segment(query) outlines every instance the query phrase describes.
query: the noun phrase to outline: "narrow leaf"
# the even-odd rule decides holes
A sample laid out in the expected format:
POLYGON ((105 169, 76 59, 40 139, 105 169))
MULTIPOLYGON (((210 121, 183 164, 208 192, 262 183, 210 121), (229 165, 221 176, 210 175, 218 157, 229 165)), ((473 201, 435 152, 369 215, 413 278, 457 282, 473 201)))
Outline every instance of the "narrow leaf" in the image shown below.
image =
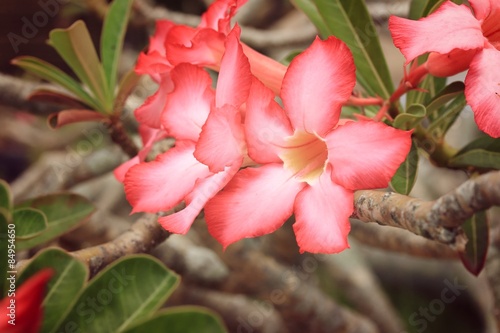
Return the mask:
POLYGON ((49 44, 55 48, 58 53, 71 68, 82 82, 87 85, 94 95, 101 103, 105 108, 97 111, 110 114, 111 110, 112 97, 110 96, 103 69, 98 57, 90 35, 84 22, 80 20, 66 29, 55 29, 50 32, 49 44))
POLYGON ((391 187, 397 192, 401 194, 408 195, 411 191, 415 183, 417 174, 419 157, 417 148, 415 142, 412 142, 411 149, 406 159, 400 166, 393 177, 390 183, 391 187))
POLYGON ((424 105, 418 104, 413 104, 407 109, 405 113, 401 113, 395 118, 393 123, 394 127, 405 130, 413 128, 420 123, 421 120, 425 118, 427 111, 424 105))
POLYGON ((500 152, 493 152, 482 149, 473 149, 461 154, 458 154, 449 160, 448 166, 453 167, 458 167, 462 168, 473 167, 487 169, 493 169, 497 170, 500 169, 500 152))
POLYGON ((2 179, 0 179, 0 208, 3 208, 7 210, 11 210, 12 208, 12 204, 13 200, 12 195, 9 184, 5 181, 2 179))
POLYGON ((60 85, 72 93, 86 104, 97 110, 101 110, 102 105, 92 97, 81 87, 79 83, 58 68, 44 61, 34 57, 24 56, 23 57, 19 57, 12 60, 12 64, 20 67, 48 81, 56 83, 60 85))
POLYGON ((133 0, 115 0, 110 5, 105 19, 101 36, 101 56, 104 73, 107 80, 109 93, 113 94, 117 80, 117 70, 119 63, 119 58, 122 51, 123 43, 133 0))
POLYGON ((76 110, 73 109, 69 110, 65 110, 50 114, 47 120, 49 126, 54 129, 59 128, 66 125, 74 123, 90 121, 100 121, 104 119, 103 115, 94 111, 90 110, 76 110))
POLYGON ((44 213, 38 209, 30 208, 21 208, 13 211, 13 222, 16 228, 16 241, 30 239, 40 234, 47 229, 48 224, 47 219, 44 213))
POLYGON ((166 268, 161 262, 151 256, 138 255, 125 257, 109 266, 95 277, 79 297, 71 311, 59 327, 58 332, 63 331, 67 326, 72 324, 83 332, 89 332, 112 333, 121 332, 134 325, 140 320, 148 318, 162 305, 178 284, 179 280, 178 276, 166 268), (91 307, 88 303, 89 299, 95 301, 96 307, 91 307))
POLYGON ((26 240, 19 240, 17 243, 17 249, 20 250, 28 249, 46 242, 59 236, 83 223, 95 210, 94 206, 84 197, 74 194, 59 193, 61 194, 52 194, 28 200, 16 207, 30 207, 38 209, 44 213, 47 218, 48 226, 46 230, 36 237, 26 240))
POLYGON ((312 0, 291 0, 292 4, 297 8, 307 15, 308 17, 318 30, 319 34, 322 38, 326 38, 331 34, 323 19, 318 10, 318 9, 312 0))
POLYGON ((150 319, 124 332, 127 333, 140 333, 144 332, 153 333, 161 333, 165 332, 172 333, 197 333, 201 332, 206 333, 226 333, 227 331, 222 321, 217 314, 208 309, 196 306, 178 306, 160 312, 150 319))
MULTIPOLYGON (((420 104, 427 105, 430 101, 432 97, 436 95, 438 91, 442 90, 446 84, 446 78, 441 78, 435 77, 431 75, 426 75, 424 79, 420 84, 418 90, 412 90, 406 94, 406 103, 407 107, 413 104, 420 104)), ((420 57, 416 60, 413 62, 423 63, 427 59, 427 55, 426 55, 420 57)))
POLYGON ((134 69, 132 69, 123 77, 120 83, 118 91, 116 97, 114 101, 113 109, 113 113, 117 115, 121 114, 127 99, 133 91, 139 82, 140 76, 136 73, 134 69))
POLYGON ((47 287, 46 295, 43 302, 44 313, 42 327, 40 332, 54 332, 71 308, 78 295, 83 288, 88 278, 88 271, 86 266, 66 252, 56 248, 48 248, 38 253, 21 273, 17 282, 21 284, 42 269, 50 267, 55 272, 47 287))
POLYGON ((456 97, 460 94, 464 92, 465 87, 464 83, 459 81, 455 81, 447 86, 438 93, 434 95, 431 101, 426 106, 428 114, 432 115, 433 112, 437 110, 456 97))
POLYGON ((357 70, 357 79, 370 95, 377 95, 387 99, 393 91, 393 84, 391 78, 374 24, 363 0, 313 0, 323 20, 329 31, 329 35, 333 35, 342 40, 348 45, 354 57, 357 70))
POLYGON ((67 107, 81 109, 87 109, 90 107, 84 103, 84 102, 69 95, 56 91, 48 89, 37 89, 28 96, 28 100, 33 101, 39 102, 56 104, 61 105, 67 107))
POLYGON ((428 132, 431 133, 436 140, 443 138, 446 133, 456 120, 460 113, 464 108, 466 106, 467 102, 463 93, 460 93, 454 100, 439 110, 436 115, 432 117, 432 121, 428 127, 428 132))
POLYGON ((465 249, 465 252, 460 253, 460 257, 466 269, 473 274, 477 276, 483 269, 486 258, 489 240, 489 231, 487 215, 487 211, 482 211, 477 213, 465 222, 462 227, 468 239, 465 249))

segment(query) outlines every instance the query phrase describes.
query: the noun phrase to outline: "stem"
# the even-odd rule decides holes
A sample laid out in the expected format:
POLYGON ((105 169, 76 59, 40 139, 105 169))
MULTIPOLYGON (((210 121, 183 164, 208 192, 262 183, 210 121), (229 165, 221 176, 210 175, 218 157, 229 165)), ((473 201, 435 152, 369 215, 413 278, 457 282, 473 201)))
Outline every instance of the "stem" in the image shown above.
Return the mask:
POLYGON ((110 116, 107 125, 113 142, 120 146, 123 151, 130 157, 134 157, 138 154, 139 150, 135 144, 127 134, 119 117, 114 116, 110 116))
POLYGON ((383 105, 384 101, 383 98, 379 97, 370 97, 364 98, 362 97, 350 96, 349 100, 343 105, 363 106, 378 105, 383 105))
POLYGON ((417 88, 419 83, 423 80, 422 79, 428 74, 428 70, 425 62, 417 67, 411 70, 407 77, 403 80, 401 82, 399 86, 395 92, 391 96, 389 100, 390 103, 393 103, 398 100, 404 94, 409 91, 417 88))

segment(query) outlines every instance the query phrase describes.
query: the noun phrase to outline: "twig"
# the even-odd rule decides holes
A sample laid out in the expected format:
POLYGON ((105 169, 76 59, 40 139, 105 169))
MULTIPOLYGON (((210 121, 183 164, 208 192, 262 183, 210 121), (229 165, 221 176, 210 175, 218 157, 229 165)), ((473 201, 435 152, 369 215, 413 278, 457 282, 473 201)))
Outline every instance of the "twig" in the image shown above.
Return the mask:
POLYGON ((492 229, 491 236, 491 243, 488 251, 488 255, 487 260, 485 266, 486 273, 494 300, 494 304, 493 315, 495 319, 498 332, 500 332, 500 225, 497 225, 496 228, 492 229))
POLYGON ((326 267, 336 286, 349 301, 358 311, 372 320, 378 327, 380 332, 389 333, 399 333, 404 331, 404 326, 399 317, 399 315, 392 305, 374 273, 366 263, 363 257, 356 248, 356 244, 351 244, 351 249, 342 253, 335 255, 322 255, 321 259, 326 267))
POLYGON ((378 225, 365 223, 355 220, 351 220, 351 230, 350 235, 360 242, 366 245, 382 249, 399 253, 403 253, 418 257, 437 259, 458 259, 458 253, 446 245, 417 236, 405 230, 391 227, 382 227, 378 225))
POLYGON ((116 144, 121 147, 121 148, 130 158, 135 157, 138 153, 138 149, 136 145, 127 133, 120 118, 118 117, 110 117, 108 122, 106 124, 108 127, 111 139, 116 144))
POLYGON ((496 205, 500 205, 500 171, 494 171, 467 181, 451 192, 434 201, 425 201, 391 192, 373 191, 357 191, 354 198, 355 210, 353 216, 364 222, 376 222, 380 224, 406 229, 418 235, 446 244, 459 251, 463 250, 466 242, 466 238, 461 227, 464 221, 476 212, 484 210, 496 205))

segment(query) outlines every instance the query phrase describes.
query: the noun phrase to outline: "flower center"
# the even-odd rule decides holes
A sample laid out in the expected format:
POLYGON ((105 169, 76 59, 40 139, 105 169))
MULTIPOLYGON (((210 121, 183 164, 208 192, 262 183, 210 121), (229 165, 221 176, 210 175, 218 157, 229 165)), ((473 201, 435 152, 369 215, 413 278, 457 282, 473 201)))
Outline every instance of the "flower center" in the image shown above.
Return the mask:
POLYGON ((317 180, 324 170, 328 155, 327 147, 325 141, 316 135, 302 131, 296 131, 293 135, 285 139, 285 145, 283 146, 279 156, 283 162, 285 168, 292 171, 297 178, 310 184, 317 180))

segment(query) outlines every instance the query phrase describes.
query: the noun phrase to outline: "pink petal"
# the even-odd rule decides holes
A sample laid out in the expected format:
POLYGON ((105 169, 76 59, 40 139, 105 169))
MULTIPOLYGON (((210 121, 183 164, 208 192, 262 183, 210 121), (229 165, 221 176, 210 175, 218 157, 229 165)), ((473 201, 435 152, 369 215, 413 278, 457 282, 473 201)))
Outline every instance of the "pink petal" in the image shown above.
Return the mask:
POLYGON ((252 81, 252 77, 248 60, 243 51, 239 41, 240 28, 236 25, 227 38, 225 46, 225 51, 221 61, 219 77, 218 78, 216 92, 216 106, 219 107, 228 104, 238 108, 246 101, 252 81))
POLYGON ((165 105, 167 94, 173 90, 173 84, 169 74, 165 74, 161 76, 161 80, 158 89, 154 94, 147 98, 145 102, 137 109, 135 110, 134 114, 138 122, 149 127, 159 129, 161 126, 161 115, 165 105))
POLYGON ((328 159, 333 167, 332 174, 332 180, 349 190, 380 188, 385 188, 399 166, 405 159, 411 147, 411 131, 402 131, 378 122, 370 121, 361 121, 357 122, 349 122, 337 128, 326 136, 326 140, 328 148, 328 159))
POLYGON ((256 77, 275 93, 275 95, 279 95, 281 90, 282 82, 287 69, 288 67, 279 62, 260 53, 255 50, 244 44, 241 44, 244 52, 248 59, 249 60, 252 74, 256 77))
POLYGON ((156 212, 169 210, 182 201, 186 195, 192 191, 196 181, 205 178, 211 174, 206 166, 198 162, 193 156, 194 148, 194 143, 188 141, 182 142, 178 141, 175 147, 160 155, 152 162, 139 164, 132 167, 126 174, 124 183, 126 196, 129 202, 133 207, 132 213, 139 212, 156 212))
POLYGON ((275 102, 274 95, 271 90, 267 88, 258 80, 254 78, 250 91, 246 106, 246 115, 244 127, 249 156, 255 161, 262 164, 275 162, 278 163, 282 161, 278 156, 278 148, 284 146, 285 142, 284 138, 293 135, 293 130, 288 119, 285 114, 284 110, 275 102))
POLYGON ((162 124, 169 134, 179 140, 191 140, 196 142, 200 136, 201 129, 207 118, 214 100, 214 93, 211 87, 212 82, 208 73, 204 70, 194 65, 184 63, 175 67, 170 73, 174 86, 174 90, 168 95, 164 110, 161 117, 162 124))
POLYGON ((349 247, 347 238, 350 228, 349 217, 353 211, 353 192, 346 189, 332 182, 330 178, 330 172, 324 172, 317 183, 312 186, 308 186, 301 191, 296 198, 294 211, 296 221, 293 226, 301 253, 305 252, 318 253, 338 253, 349 247))
POLYGON ((497 0, 471 0, 469 1, 474 11, 475 15, 478 20, 482 20, 482 28, 483 34, 489 41, 493 45, 498 49, 500 49, 500 30, 498 25, 500 21, 500 2, 497 0))
POLYGON ((476 54, 476 53, 480 51, 476 49, 470 50, 455 49, 450 52, 446 54, 434 53, 436 52, 430 53, 427 62, 427 68, 430 74, 439 77, 446 77, 454 75, 459 73, 468 69, 472 60, 476 54))
POLYGON ((153 52, 151 51, 157 52, 165 56, 165 43, 168 34, 172 28, 176 26, 172 21, 164 20, 156 20, 156 27, 154 35, 150 39, 149 47, 147 52, 153 52))
POLYGON ((221 59, 224 52, 224 44, 226 36, 211 29, 195 29, 184 26, 173 27, 168 35, 166 46, 166 54, 168 59, 171 64, 176 65, 186 62, 196 65, 205 66, 215 69, 219 69, 221 59))
POLYGON ((183 234, 187 233, 191 225, 209 200, 215 196, 233 177, 238 171, 241 164, 235 163, 235 164, 218 173, 197 181, 193 191, 186 197, 186 207, 180 211, 170 215, 158 218, 158 222, 167 230, 174 233, 183 234))
POLYGON ((281 96, 286 111, 294 128, 307 131, 311 133, 315 132, 321 136, 333 128, 339 119, 342 103, 349 99, 355 84, 355 70, 353 58, 347 46, 341 41, 332 36, 323 42, 317 37, 313 44, 301 54, 294 58, 289 67, 283 81, 281 96))
POLYGON ((282 164, 268 164, 258 168, 247 168, 240 171, 226 187, 226 188, 209 201, 205 207, 205 217, 209 231, 225 248, 232 243, 247 237, 255 237, 270 233, 277 229, 291 216, 296 195, 304 187, 306 183, 297 182, 290 173, 284 170, 282 164))
POLYGON ((203 128, 196 146, 196 150, 194 154, 197 159, 208 166, 211 172, 218 172, 223 171, 225 167, 231 165, 242 158, 246 151, 243 128, 240 112, 230 105, 225 105, 224 107, 213 109, 208 118, 203 128))
POLYGON ((119 182, 123 183, 125 178, 126 174, 131 167, 140 163, 144 161, 152 148, 154 143, 166 137, 167 136, 165 131, 151 128, 143 125, 139 125, 139 133, 142 139, 143 145, 138 154, 138 155, 126 162, 117 167, 113 172, 115 177, 119 182))
POLYGON ((167 73, 172 69, 172 66, 166 58, 165 56, 157 52, 151 52, 147 54, 143 53, 139 54, 139 55, 135 69, 136 73, 141 74, 147 74, 153 77, 154 80, 159 83, 160 79, 160 74, 167 73))
POLYGON ((500 137, 500 74, 499 70, 500 66, 500 51, 492 48, 488 48, 477 54, 471 63, 470 68, 465 80, 465 96, 474 113, 475 120, 479 128, 489 135, 495 138, 500 137))
POLYGON ((69 109, 50 114, 47 121, 50 127, 54 129, 59 128, 66 125, 74 123, 90 121, 99 121, 104 119, 105 117, 101 114, 96 111, 90 110, 73 109, 69 109))
POLYGON ((449 1, 445 1, 435 12, 424 18, 414 21, 398 17, 391 16, 389 20, 389 28, 395 44, 401 51, 407 60, 407 64, 420 55, 430 52, 436 52, 444 54, 448 53, 454 49, 468 50, 482 48, 484 42, 480 23, 472 14, 468 7, 464 5, 457 5, 449 1))
POLYGON ((235 15, 238 8, 245 4, 247 0, 218 0, 213 2, 207 10, 202 16, 201 21, 199 28, 210 28, 219 32, 226 34, 228 34, 230 30, 230 24, 231 18, 235 15))

